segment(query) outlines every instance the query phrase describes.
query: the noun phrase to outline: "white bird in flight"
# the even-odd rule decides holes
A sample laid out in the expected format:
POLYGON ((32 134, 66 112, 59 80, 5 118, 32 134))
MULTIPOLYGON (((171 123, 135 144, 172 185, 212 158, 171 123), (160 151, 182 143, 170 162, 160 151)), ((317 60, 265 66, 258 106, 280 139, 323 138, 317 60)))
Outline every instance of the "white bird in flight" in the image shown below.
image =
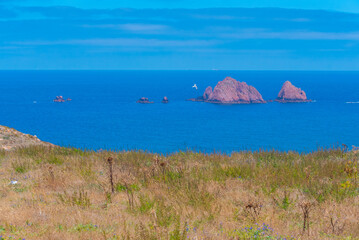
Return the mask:
POLYGON ((194 88, 197 90, 198 90, 197 84, 195 84, 191 87, 194 88))

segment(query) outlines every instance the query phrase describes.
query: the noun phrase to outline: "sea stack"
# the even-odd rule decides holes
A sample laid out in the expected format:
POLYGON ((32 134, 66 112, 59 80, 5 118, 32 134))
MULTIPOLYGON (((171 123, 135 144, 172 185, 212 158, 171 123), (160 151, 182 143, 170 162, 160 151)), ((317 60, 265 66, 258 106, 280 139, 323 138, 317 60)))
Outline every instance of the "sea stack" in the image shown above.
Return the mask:
POLYGON ((308 100, 305 92, 299 88, 295 87, 290 81, 286 81, 283 85, 275 101, 283 103, 294 103, 305 102, 309 102, 312 100, 308 100))
POLYGON ((136 103, 145 104, 151 104, 155 102, 149 101, 149 99, 145 97, 141 97, 140 99, 136 101, 136 103))
POLYGON ((212 91, 212 87, 207 87, 203 95, 203 96, 193 99, 188 100, 195 101, 200 101, 212 103, 227 104, 239 104, 262 103, 267 103, 263 99, 260 93, 252 86, 248 85, 244 82, 240 82, 230 77, 226 77, 226 78, 218 83, 212 91))
POLYGON ((165 96, 162 101, 162 103, 166 103, 165 104, 169 102, 168 98, 165 96))

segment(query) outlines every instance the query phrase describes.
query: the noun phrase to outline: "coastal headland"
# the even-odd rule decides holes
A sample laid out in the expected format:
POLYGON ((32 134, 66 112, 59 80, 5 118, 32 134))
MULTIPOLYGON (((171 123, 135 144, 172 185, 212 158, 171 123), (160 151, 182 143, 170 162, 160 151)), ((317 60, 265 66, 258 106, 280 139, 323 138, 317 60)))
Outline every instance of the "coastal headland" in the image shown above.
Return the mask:
POLYGON ((37 146, 41 145, 44 146, 53 146, 53 144, 45 142, 42 141, 35 136, 29 134, 25 134, 16 130, 15 129, 0 125, 0 149, 7 150, 11 150, 15 148, 32 146, 36 145, 37 146))

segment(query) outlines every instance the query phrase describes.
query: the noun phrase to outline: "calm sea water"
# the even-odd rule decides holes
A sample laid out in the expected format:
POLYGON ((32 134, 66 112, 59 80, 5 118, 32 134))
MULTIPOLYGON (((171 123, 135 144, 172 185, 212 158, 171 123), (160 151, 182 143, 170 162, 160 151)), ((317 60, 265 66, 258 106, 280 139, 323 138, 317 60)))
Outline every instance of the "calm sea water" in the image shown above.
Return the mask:
POLYGON ((304 152, 315 150, 319 147, 331 147, 343 144, 359 146, 359 104, 346 102, 359 102, 359 72, 231 71, 0 71, 0 124, 12 127, 26 133, 37 135, 40 139, 63 146, 71 146, 90 149, 107 149, 118 150, 138 149, 166 153, 189 149, 208 152, 218 151, 229 153, 233 151, 266 149, 293 150, 304 152), (308 97, 316 102, 300 104, 281 104, 277 103, 242 105, 220 105, 184 101, 189 98, 201 95, 207 86, 213 86, 228 75, 256 87, 265 99, 275 99, 284 81, 289 80, 306 91, 308 97), (56 95, 73 98, 72 102, 60 104, 51 102, 56 95), (136 104, 136 100, 143 96, 150 98, 155 104, 146 105, 136 104), (163 95, 170 99, 170 104, 160 104, 163 95), (195 83, 199 86, 198 91, 191 87, 195 83))

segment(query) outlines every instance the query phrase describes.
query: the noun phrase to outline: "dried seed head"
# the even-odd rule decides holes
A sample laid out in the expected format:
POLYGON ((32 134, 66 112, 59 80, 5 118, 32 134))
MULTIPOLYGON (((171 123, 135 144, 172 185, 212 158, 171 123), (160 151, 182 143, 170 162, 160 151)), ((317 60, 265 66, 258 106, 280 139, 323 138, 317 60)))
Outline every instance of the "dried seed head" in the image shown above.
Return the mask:
POLYGON ((159 163, 159 157, 156 155, 154 158, 154 162, 157 166, 159 163))
POLYGON ((253 205, 252 204, 248 204, 247 206, 246 204, 246 208, 253 208, 253 205))
POLYGON ((112 164, 113 162, 113 158, 111 157, 110 156, 107 160, 109 164, 112 164))

